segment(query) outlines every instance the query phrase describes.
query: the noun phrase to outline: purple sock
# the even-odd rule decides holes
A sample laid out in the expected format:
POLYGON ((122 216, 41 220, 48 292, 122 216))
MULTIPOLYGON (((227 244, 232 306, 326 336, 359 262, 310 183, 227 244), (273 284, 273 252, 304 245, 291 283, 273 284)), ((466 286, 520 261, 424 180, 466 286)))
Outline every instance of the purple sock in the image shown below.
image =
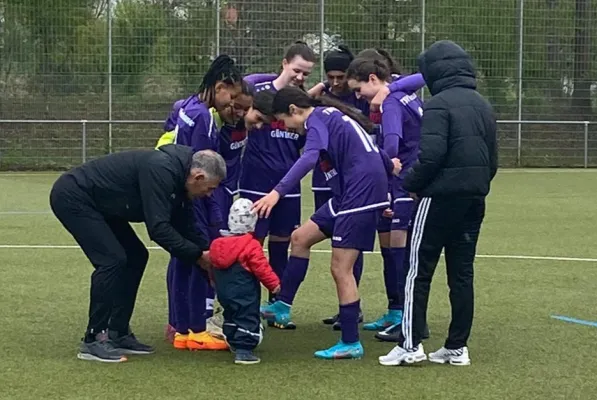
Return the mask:
POLYGON ((383 248, 381 250, 383 261, 383 269, 384 281, 388 303, 388 309, 397 309, 399 299, 398 278, 398 272, 396 263, 394 250, 399 250, 401 249, 383 248))
POLYGON ((341 326, 341 337, 342 341, 346 344, 354 343, 359 341, 358 326, 358 318, 360 310, 360 299, 355 302, 344 305, 339 305, 339 319, 341 326))
POLYGON ((186 264, 175 258, 171 258, 170 262, 170 266, 172 269, 171 302, 173 309, 174 323, 173 327, 180 333, 187 334, 189 327, 189 282, 193 266, 186 264))
POLYGON ((283 275, 288 263, 288 250, 291 242, 276 242, 268 241, 269 262, 277 276, 282 279, 283 275))
POLYGON ((292 305, 295 296, 300 286, 306 275, 309 263, 309 259, 290 256, 287 267, 281 281, 281 290, 276 299, 285 303, 292 305))
POLYGON ((174 271, 172 259, 168 265, 167 272, 167 285, 168 307, 168 324, 174 328, 175 321, 174 310, 172 287, 173 287, 174 271))
POLYGON ((353 267, 353 273, 356 283, 356 284, 358 288, 360 282, 363 271, 363 266, 364 262, 363 257, 363 253, 359 252, 358 258, 356 260, 353 267))
POLYGON ((398 284, 397 303, 393 309, 403 310, 404 304, 405 289, 406 279, 408 271, 408 262, 405 257, 406 253, 406 248, 391 248, 392 251, 397 271, 397 280, 398 284))
POLYGON ((206 330, 206 300, 208 281, 205 272, 197 267, 191 266, 192 270, 189 283, 189 294, 188 298, 189 302, 189 329, 196 333, 202 332, 206 330))

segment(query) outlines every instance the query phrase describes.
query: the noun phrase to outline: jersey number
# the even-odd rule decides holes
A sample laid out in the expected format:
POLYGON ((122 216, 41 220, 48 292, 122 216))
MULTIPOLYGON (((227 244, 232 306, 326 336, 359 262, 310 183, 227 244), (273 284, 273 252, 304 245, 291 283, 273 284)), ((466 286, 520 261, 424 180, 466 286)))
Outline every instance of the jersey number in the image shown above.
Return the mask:
POLYGON ((375 145, 372 140, 370 135, 355 121, 346 115, 341 118, 346 122, 348 122, 357 133, 367 152, 375 151, 375 152, 379 153, 379 149, 375 145))

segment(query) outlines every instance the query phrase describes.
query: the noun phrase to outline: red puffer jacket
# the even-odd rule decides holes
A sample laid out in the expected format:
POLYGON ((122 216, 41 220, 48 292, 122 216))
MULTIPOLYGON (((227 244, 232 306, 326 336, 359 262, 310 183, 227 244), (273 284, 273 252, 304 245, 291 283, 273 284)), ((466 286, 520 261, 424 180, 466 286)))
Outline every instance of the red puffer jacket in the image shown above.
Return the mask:
POLYGON ((246 270, 254 274, 257 278, 269 291, 273 291, 276 287, 280 285, 280 280, 271 267, 265 256, 262 248, 259 242, 254 238, 252 234, 246 234, 239 236, 221 237, 213 241, 210 247, 210 258, 214 268, 219 269, 227 269, 237 262, 246 270))

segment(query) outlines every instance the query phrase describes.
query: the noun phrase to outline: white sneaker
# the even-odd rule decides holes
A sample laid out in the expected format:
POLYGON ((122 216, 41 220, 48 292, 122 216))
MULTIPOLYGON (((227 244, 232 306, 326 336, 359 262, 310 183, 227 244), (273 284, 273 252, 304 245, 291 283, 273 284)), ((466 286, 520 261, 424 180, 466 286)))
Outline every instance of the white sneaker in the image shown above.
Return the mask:
POLYGON ((429 361, 434 363, 438 363, 442 364, 449 363, 456 366, 468 366, 471 362, 468 349, 466 346, 456 349, 446 349, 444 346, 437 351, 429 354, 429 361))
POLYGON ((206 321, 206 329, 209 334, 220 339, 225 339, 225 335, 223 333, 222 327, 224 322, 223 313, 214 313, 214 315, 206 321))
POLYGON ((395 366, 399 365, 403 363, 410 364, 418 363, 427 359, 427 357, 424 351, 422 344, 419 344, 415 351, 411 351, 407 350, 397 345, 386 355, 378 358, 380 364, 384 366, 395 366))

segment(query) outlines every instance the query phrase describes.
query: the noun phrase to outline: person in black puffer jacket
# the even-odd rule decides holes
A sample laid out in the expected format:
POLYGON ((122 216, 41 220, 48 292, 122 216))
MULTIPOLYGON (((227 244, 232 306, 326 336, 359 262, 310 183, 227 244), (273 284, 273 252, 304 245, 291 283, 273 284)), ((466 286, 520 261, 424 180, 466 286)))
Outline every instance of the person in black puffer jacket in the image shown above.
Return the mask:
POLYGON ((445 254, 452 312, 452 320, 444 347, 429 355, 429 361, 457 365, 470 365, 467 343, 473 322, 473 265, 478 237, 485 212, 485 197, 490 193, 490 184, 497 171, 497 126, 495 114, 489 102, 476 91, 476 73, 472 60, 465 50, 453 42, 443 40, 435 43, 419 56, 419 68, 433 97, 426 102, 423 109, 420 149, 417 162, 406 177, 403 186, 417 201, 417 208, 409 230, 408 245, 410 263, 405 292, 405 302, 401 336, 397 346, 387 355, 379 358, 381 365, 394 365, 419 362, 428 359, 421 344, 425 323, 431 280, 441 253, 445 248, 445 254))

